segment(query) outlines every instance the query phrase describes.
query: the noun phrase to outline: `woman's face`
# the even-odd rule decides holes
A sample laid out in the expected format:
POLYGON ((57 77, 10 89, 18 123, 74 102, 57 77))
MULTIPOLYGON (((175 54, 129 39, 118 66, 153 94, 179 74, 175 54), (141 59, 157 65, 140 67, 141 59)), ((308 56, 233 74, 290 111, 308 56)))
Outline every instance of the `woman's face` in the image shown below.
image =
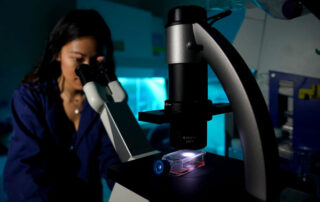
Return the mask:
POLYGON ((71 90, 82 90, 82 86, 81 82, 79 78, 75 72, 76 67, 81 64, 88 64, 91 58, 97 57, 97 43, 94 37, 88 36, 84 36, 69 42, 62 47, 60 52, 57 58, 61 65, 61 75, 65 80, 65 87, 71 90))

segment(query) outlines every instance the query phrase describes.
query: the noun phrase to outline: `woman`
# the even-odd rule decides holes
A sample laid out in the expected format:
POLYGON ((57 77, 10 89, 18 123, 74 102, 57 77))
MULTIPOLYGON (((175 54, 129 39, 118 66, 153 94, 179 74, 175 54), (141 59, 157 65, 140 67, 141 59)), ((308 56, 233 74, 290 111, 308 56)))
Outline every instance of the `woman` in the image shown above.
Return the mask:
POLYGON ((110 30, 102 18, 95 10, 74 10, 61 19, 54 28, 50 36, 43 56, 33 72, 24 78, 20 87, 14 94, 12 101, 13 131, 5 171, 5 188, 10 201, 101 201, 102 197, 101 182, 101 177, 106 178, 109 186, 113 187, 113 183, 107 178, 106 171, 107 167, 120 161, 106 133, 97 113, 89 106, 82 89, 82 85, 74 70, 80 64, 89 64, 89 61, 96 60, 100 63, 103 59, 109 71, 114 71, 113 52, 110 30))

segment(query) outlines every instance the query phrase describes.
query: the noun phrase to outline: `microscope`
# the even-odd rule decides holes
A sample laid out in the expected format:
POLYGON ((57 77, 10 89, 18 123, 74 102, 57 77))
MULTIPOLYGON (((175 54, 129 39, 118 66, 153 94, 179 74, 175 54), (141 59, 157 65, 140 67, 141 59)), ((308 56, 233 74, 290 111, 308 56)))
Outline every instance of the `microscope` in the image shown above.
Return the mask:
POLYGON ((208 19, 206 10, 197 6, 182 6, 170 10, 166 27, 167 43, 167 63, 169 67, 169 97, 163 110, 140 113, 138 119, 155 123, 170 123, 170 144, 177 149, 197 150, 205 147, 207 143, 207 122, 213 115, 233 111, 238 128, 243 152, 243 162, 214 155, 206 155, 206 165, 189 174, 177 177, 173 176, 157 176, 152 171, 152 163, 163 155, 151 148, 127 104, 124 91, 115 76, 106 76, 108 81, 104 85, 95 78, 86 65, 77 67, 77 72, 83 84, 83 88, 89 103, 99 114, 114 147, 123 163, 112 167, 108 169, 108 174, 116 183, 111 195, 110 201, 161 201, 166 200, 199 201, 205 200, 214 201, 215 197, 225 200, 243 198, 247 201, 277 201, 279 190, 277 184, 279 170, 278 151, 272 124, 267 107, 262 94, 255 80, 245 62, 231 44, 215 29, 210 25, 215 21, 227 15, 227 12, 208 19), (208 100, 208 68, 208 64, 218 77, 230 101, 230 105, 214 104, 208 100))

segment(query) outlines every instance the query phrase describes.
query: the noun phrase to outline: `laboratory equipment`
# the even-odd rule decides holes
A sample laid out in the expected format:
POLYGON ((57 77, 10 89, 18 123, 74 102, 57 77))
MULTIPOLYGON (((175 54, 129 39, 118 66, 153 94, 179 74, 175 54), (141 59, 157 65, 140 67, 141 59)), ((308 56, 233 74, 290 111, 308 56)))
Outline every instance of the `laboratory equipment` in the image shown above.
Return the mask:
MULTIPOLYGON (((209 154, 210 167, 205 165, 202 170, 211 170, 207 175, 198 178, 229 177, 224 175, 218 176, 212 170, 223 172, 229 171, 231 167, 236 169, 237 179, 233 174, 234 180, 215 180, 207 182, 206 194, 211 193, 210 187, 214 182, 216 187, 220 187, 215 183, 224 183, 228 181, 230 186, 237 185, 231 192, 236 192, 243 197, 249 195, 253 198, 265 201, 270 201, 278 198, 278 153, 272 125, 266 104, 257 84, 249 69, 241 57, 229 42, 215 29, 211 27, 207 21, 206 10, 197 6, 183 6, 170 10, 166 27, 167 37, 167 62, 169 66, 169 98, 166 102, 164 110, 142 113, 140 119, 156 123, 170 122, 170 142, 176 149, 200 149, 206 145, 206 124, 212 115, 223 113, 230 111, 230 105, 234 114, 237 123, 242 144, 244 160, 244 181, 239 174, 242 164, 235 160, 228 160, 209 154), (214 104, 207 98, 207 64, 209 64, 220 80, 229 99, 231 105, 214 104), (218 166, 213 162, 223 162, 223 165, 218 166), (241 189, 243 181, 245 189, 241 189), (224 166, 230 166, 227 170, 224 166)), ((111 176, 125 184, 122 177, 138 168, 137 172, 145 171, 149 164, 150 155, 157 153, 150 147, 145 139, 125 101, 123 90, 115 77, 105 76, 109 80, 107 86, 100 85, 92 79, 83 79, 84 89, 90 105, 100 114, 102 121, 117 152, 123 162, 138 158, 130 164, 125 164, 123 168, 117 167, 125 173, 119 173, 111 168, 111 176), (127 169, 126 165, 135 165, 135 169, 127 169)), ((117 182, 111 196, 111 200, 118 201, 122 197, 131 197, 142 200, 151 200, 151 196, 137 189, 137 195, 117 182), (147 195, 143 197, 138 194, 147 195)), ((132 185, 139 182, 128 181, 128 186, 135 189, 132 185)), ((86 68, 84 76, 89 75, 90 68, 86 68)), ((219 15, 208 19, 214 21, 222 15, 219 15)), ((196 173, 193 172, 181 177, 182 182, 186 176, 196 173)), ((178 185, 186 188, 189 184, 183 183, 178 185)), ((194 179, 194 183, 200 182, 205 179, 194 179)), ((150 184, 148 189, 158 185, 150 184)), ((124 180, 130 180, 129 176, 124 180)))
POLYGON ((90 105, 99 114, 103 124, 114 147, 121 161, 124 162, 143 157, 149 155, 157 153, 149 144, 144 134, 127 103, 127 95, 119 82, 114 72, 104 68, 105 63, 82 64, 77 67, 76 72, 80 79, 83 85, 83 89, 90 105))

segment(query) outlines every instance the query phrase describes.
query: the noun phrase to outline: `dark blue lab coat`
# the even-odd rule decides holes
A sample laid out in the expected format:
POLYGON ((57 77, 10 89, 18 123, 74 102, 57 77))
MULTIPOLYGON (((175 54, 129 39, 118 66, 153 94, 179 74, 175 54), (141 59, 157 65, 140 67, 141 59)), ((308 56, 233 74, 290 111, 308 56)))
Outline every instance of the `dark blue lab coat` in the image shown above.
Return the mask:
POLYGON ((4 179, 5 189, 8 195, 10 202, 21 201, 27 202, 60 201, 101 201, 102 197, 101 182, 101 177, 105 177, 110 187, 113 183, 107 178, 106 171, 107 167, 120 161, 105 131, 98 114, 91 108, 86 100, 84 102, 78 131, 76 132, 72 123, 67 117, 63 109, 57 82, 53 81, 40 83, 40 87, 35 88, 37 84, 26 84, 22 86, 14 93, 12 101, 13 131, 9 149, 7 162, 5 168, 4 179))

